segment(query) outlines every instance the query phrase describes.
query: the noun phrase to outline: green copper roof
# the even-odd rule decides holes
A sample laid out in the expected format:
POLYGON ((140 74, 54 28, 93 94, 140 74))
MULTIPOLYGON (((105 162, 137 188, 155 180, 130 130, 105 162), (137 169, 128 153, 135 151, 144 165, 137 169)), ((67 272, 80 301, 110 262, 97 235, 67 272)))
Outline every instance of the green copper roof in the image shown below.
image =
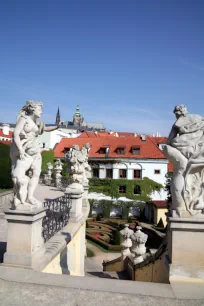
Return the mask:
POLYGON ((77 105, 76 110, 74 116, 79 117, 81 117, 80 108, 79 110, 79 105, 77 105))

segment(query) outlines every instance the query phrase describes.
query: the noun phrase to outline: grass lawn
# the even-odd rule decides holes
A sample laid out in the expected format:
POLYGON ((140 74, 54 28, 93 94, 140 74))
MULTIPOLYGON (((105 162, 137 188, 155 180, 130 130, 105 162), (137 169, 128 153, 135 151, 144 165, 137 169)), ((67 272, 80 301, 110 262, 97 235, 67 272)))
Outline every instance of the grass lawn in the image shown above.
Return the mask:
POLYGON ((88 239, 87 238, 87 242, 88 242, 93 245, 95 246, 103 252, 108 253, 119 253, 119 251, 111 251, 106 249, 94 242, 88 239))

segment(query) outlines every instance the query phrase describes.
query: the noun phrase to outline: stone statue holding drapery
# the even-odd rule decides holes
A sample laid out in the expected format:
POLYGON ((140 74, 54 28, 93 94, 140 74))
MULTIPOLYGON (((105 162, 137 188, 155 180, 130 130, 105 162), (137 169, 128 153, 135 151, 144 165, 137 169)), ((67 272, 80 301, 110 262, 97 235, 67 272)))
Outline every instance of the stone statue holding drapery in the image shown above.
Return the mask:
POLYGON ((45 131, 49 132, 57 129, 57 126, 47 127, 45 125, 40 119, 42 112, 43 103, 41 102, 28 100, 21 110, 17 118, 16 126, 14 131, 12 143, 10 153, 12 164, 12 178, 14 186, 14 192, 13 209, 24 210, 30 209, 42 206, 42 203, 36 199, 33 194, 38 184, 39 179, 41 171, 41 167, 42 161, 40 149, 38 143, 38 136, 42 134, 45 131))
POLYGON ((199 115, 188 114, 186 106, 182 104, 175 107, 174 112, 176 117, 176 121, 173 126, 168 138, 168 142, 164 149, 164 153, 169 160, 173 163, 174 169, 171 186, 172 204, 172 208, 180 217, 185 217, 204 213, 204 118, 199 115))

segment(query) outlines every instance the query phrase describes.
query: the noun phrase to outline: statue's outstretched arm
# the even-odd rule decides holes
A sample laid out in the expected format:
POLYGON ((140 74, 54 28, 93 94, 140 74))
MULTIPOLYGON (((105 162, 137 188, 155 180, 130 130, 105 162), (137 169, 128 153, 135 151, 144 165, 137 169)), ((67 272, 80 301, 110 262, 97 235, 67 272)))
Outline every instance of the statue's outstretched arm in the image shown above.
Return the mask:
POLYGON ((58 129, 60 127, 58 126, 52 126, 48 127, 44 126, 44 131, 46 132, 50 132, 58 129))

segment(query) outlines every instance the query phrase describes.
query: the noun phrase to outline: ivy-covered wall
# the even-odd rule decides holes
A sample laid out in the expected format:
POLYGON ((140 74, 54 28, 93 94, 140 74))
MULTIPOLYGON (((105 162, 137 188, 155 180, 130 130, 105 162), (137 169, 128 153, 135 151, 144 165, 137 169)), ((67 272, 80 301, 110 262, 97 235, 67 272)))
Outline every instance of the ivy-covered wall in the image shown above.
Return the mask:
POLYGON ((93 192, 102 193, 106 195, 110 196, 113 198, 118 198, 122 196, 132 199, 145 201, 149 201, 150 200, 150 196, 152 192, 157 191, 159 192, 163 187, 164 186, 146 177, 145 177, 141 180, 137 180, 117 179, 108 179, 90 178, 89 181, 89 192, 93 192), (141 193, 142 194, 134 194, 134 189, 136 185, 140 187, 141 193), (119 193, 119 187, 122 186, 126 186, 126 193, 119 193))

